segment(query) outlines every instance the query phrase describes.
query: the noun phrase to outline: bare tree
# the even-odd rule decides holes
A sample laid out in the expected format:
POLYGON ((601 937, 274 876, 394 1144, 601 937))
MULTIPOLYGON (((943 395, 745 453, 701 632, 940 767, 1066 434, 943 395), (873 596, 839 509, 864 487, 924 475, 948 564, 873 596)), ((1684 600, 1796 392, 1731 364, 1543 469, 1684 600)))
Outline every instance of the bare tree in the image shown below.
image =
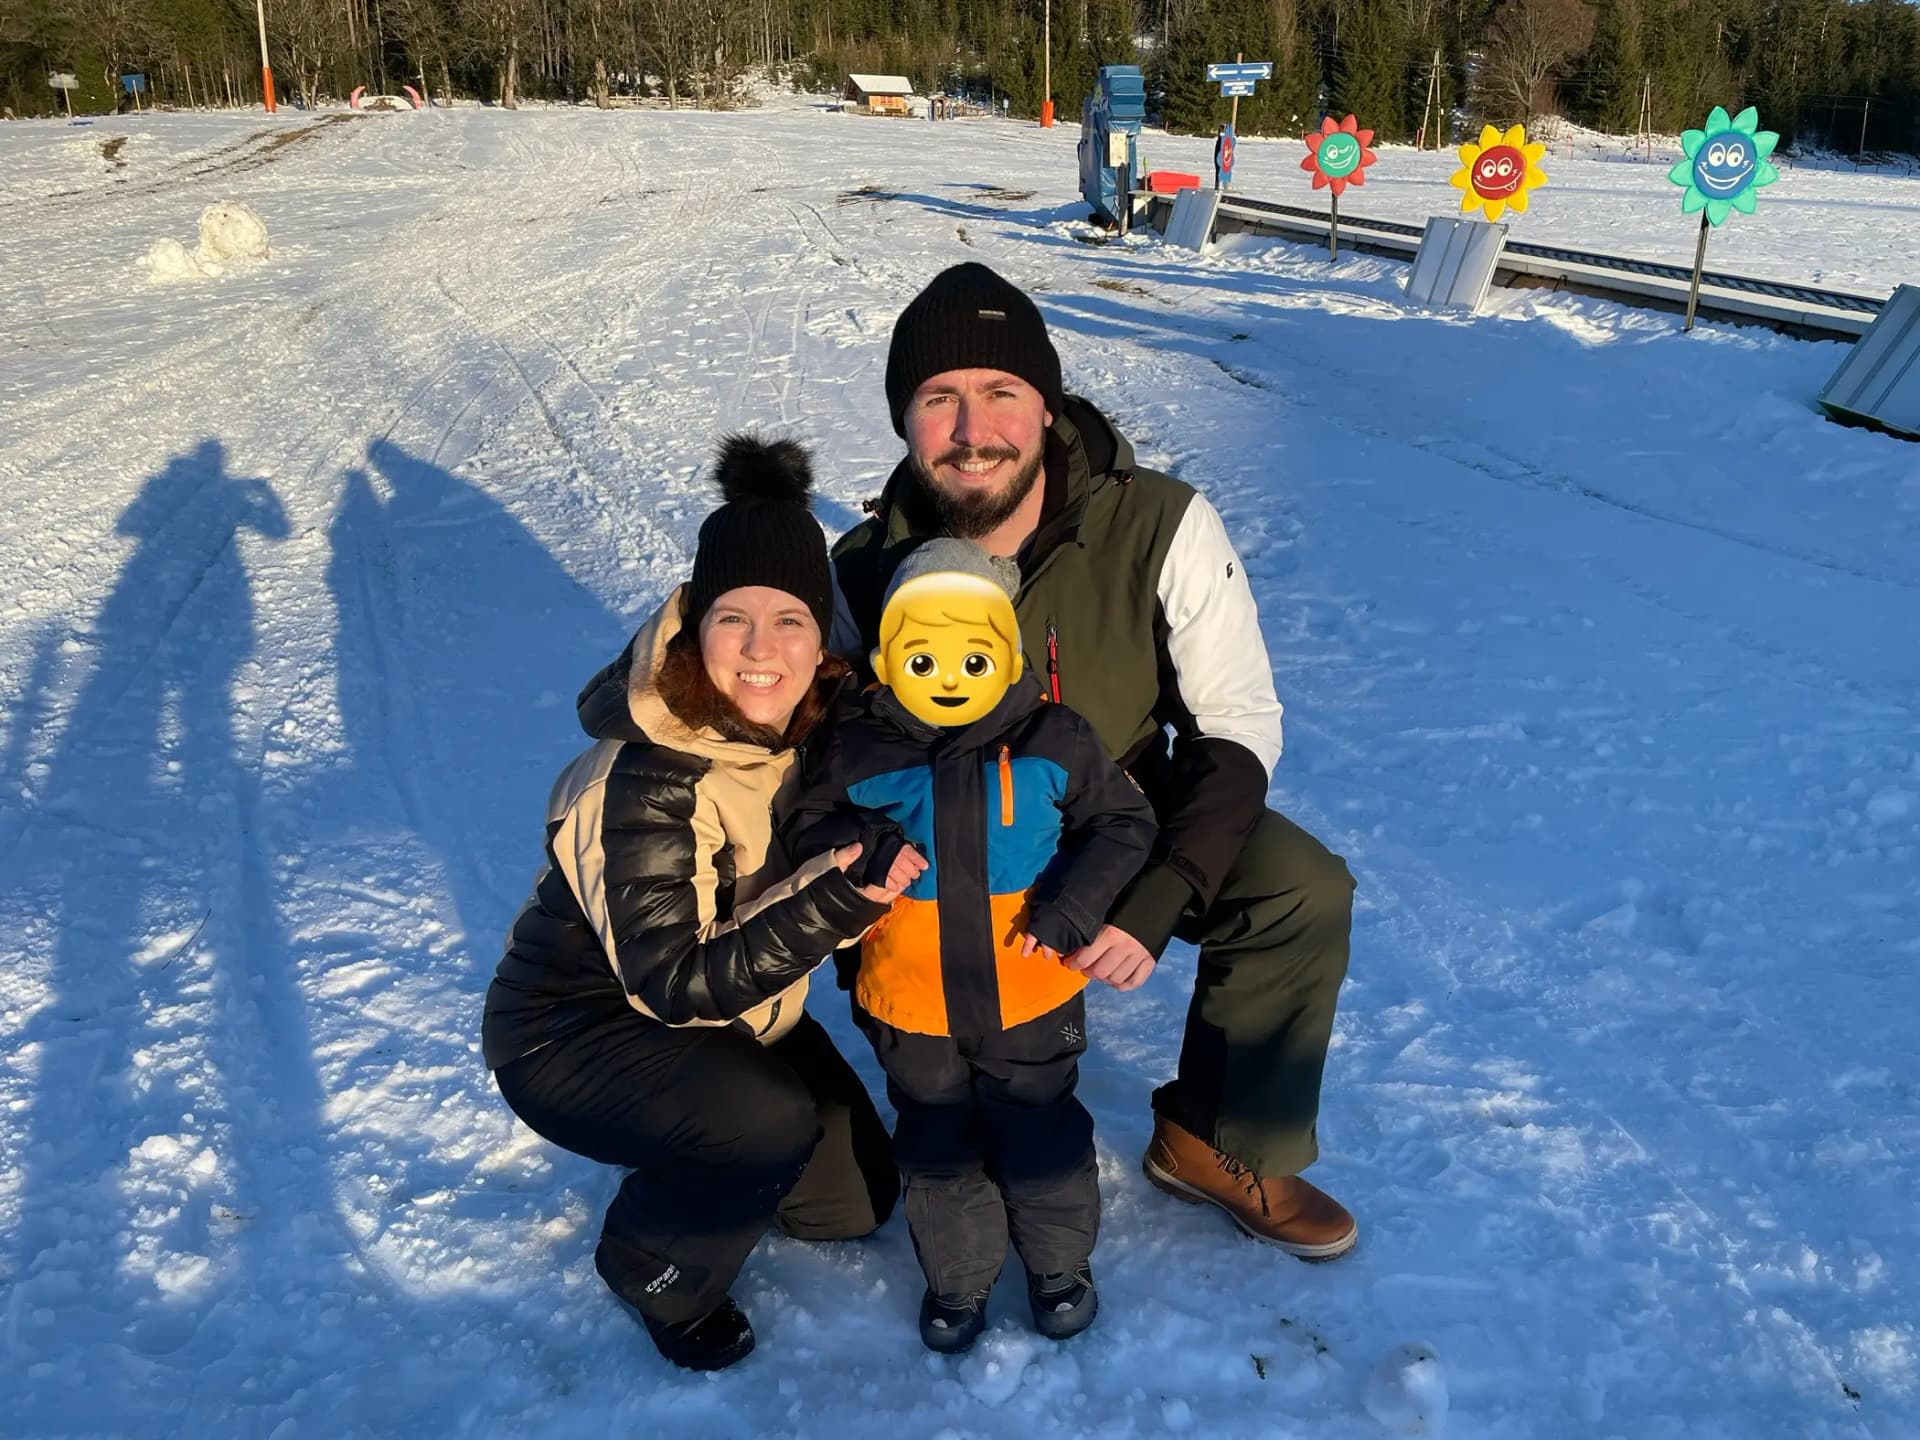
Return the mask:
POLYGON ((1543 105, 1549 107, 1554 102, 1550 83, 1569 58, 1585 50, 1593 35, 1593 13, 1579 0, 1507 0, 1495 14, 1488 30, 1488 46, 1482 65, 1481 80, 1485 105, 1494 116, 1518 116, 1523 123, 1530 123, 1543 105))
POLYGON ((48 38, 51 30, 50 13, 44 0, 0 0, 0 44, 37 45, 48 38))
POLYGON ((678 105, 681 89, 698 65, 697 8, 701 0, 643 0, 642 13, 647 53, 666 85, 670 105, 678 105))
POLYGON ((351 46, 344 9, 334 0, 278 0, 266 10, 270 46, 283 55, 302 104, 310 108, 318 102, 321 77, 351 46))
POLYGON ((733 0, 691 0, 693 53, 696 58, 696 76, 701 100, 713 109, 729 108, 733 103, 745 66, 744 46, 737 41, 743 16, 733 0))
POLYGON ((111 88, 118 89, 118 76, 134 62, 151 54, 159 40, 159 31, 144 0, 66 0, 51 12, 56 34, 73 51, 90 50, 105 60, 104 77, 111 88))
POLYGON ((538 16, 530 0, 460 0, 459 13, 465 31, 472 39, 475 54, 485 55, 496 66, 496 98, 503 107, 511 109, 518 107, 520 61, 523 48, 534 34, 538 16))
POLYGON ((430 93, 426 70, 430 62, 442 78, 443 99, 451 101, 449 75, 451 61, 462 50, 462 40, 450 0, 384 0, 383 23, 402 44, 415 64, 423 98, 430 93))
POLYGON ((607 49, 613 32, 606 12, 608 0, 585 0, 587 42, 591 57, 591 70, 588 82, 589 93, 596 107, 606 109, 610 106, 611 87, 607 57, 607 49))

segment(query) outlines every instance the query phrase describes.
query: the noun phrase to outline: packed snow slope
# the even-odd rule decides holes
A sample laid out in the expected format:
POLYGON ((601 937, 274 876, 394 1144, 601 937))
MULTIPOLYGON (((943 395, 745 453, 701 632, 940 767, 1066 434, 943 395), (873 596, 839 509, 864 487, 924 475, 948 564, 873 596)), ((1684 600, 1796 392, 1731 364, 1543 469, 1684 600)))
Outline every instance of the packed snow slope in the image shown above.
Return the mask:
MULTIPOLYGON (((1197 258, 1154 240, 1083 244, 1070 129, 872 121, 797 104, 739 115, 462 110, 401 116, 185 116, 0 128, 0 877, 0 1285, 5 1434, 96 1436, 700 1435, 726 1437, 1381 1436, 1398 1372, 1445 1379, 1451 1434, 1480 1437, 1908 1437, 1920 1430, 1920 1131, 1913 1037, 1920 1021, 1920 446, 1826 423, 1811 401, 1844 350, 1565 297, 1506 292, 1477 320, 1409 308, 1397 264, 1257 241, 1197 258), (1098 1327, 1064 1348, 1032 1338, 1011 1276, 974 1356, 930 1358, 912 1331, 919 1278, 899 1219, 866 1244, 764 1243, 738 1287, 762 1349, 719 1378, 670 1370, 596 1281, 590 1247, 618 1176, 534 1140, 500 1105, 477 1055, 478 1006, 507 925, 538 864, 545 788, 578 745, 571 696, 688 568, 716 435, 752 425, 818 446, 825 523, 843 529, 899 456, 880 385, 892 318, 938 267, 985 260, 1037 293, 1075 388, 1222 509, 1255 584, 1290 735, 1271 799, 1349 858, 1361 888, 1314 1176, 1362 1217, 1361 1248, 1333 1266, 1303 1266, 1150 1189, 1138 1172, 1152 1086, 1171 1072, 1195 958, 1178 947, 1141 993, 1096 993, 1083 1092, 1098 1120, 1106 1201, 1098 1327), (221 198, 252 205, 272 232, 270 257, 208 279, 157 285, 137 261, 221 198)), ((1716 263, 1886 290, 1920 252, 1920 185, 1792 173, 1714 240, 1716 263)), ((1570 161, 1515 231, 1682 259, 1692 238, 1660 167, 1570 161)), ((1406 215, 1451 206, 1450 159, 1388 150, 1364 195, 1406 215)), ((1293 148, 1243 146, 1246 192, 1305 196, 1293 148)), ((830 986, 815 1005, 870 1080, 876 1072, 830 986)), ((1149 138, 1153 163, 1200 166, 1208 142, 1149 138)))

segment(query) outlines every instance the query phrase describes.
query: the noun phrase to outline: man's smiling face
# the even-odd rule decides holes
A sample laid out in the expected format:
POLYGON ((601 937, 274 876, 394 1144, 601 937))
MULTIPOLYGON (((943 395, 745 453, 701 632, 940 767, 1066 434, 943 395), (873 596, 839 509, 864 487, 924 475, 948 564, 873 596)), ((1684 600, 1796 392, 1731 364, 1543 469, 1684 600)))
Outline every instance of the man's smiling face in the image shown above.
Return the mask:
POLYGON ((1042 469, 1046 431, 1053 419, 1039 391, 1022 379, 996 369, 961 369, 936 374, 918 387, 905 409, 904 424, 912 464, 941 512, 947 533, 964 538, 982 539, 1011 517, 1031 492, 1042 469))

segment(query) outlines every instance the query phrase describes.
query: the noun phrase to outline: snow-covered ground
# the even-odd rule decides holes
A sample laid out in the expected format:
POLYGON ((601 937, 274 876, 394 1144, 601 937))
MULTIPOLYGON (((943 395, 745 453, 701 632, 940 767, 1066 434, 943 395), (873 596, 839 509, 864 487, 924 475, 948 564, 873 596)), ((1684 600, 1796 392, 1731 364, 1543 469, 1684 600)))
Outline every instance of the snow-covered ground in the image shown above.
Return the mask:
MULTIPOLYGON (((465 110, 385 117, 173 115, 0 126, 0 977, 0 1311, 7 1434, 935 1436, 1382 1436, 1380 1366, 1446 1377, 1454 1436, 1908 1437, 1920 1430, 1920 1075, 1920 447, 1825 422, 1811 401, 1844 351, 1567 297, 1505 292, 1475 321, 1410 311, 1397 264, 1249 240, 1201 259, 1155 242, 1080 243, 1071 128, 866 121, 793 103, 740 115, 465 110), (739 1289, 763 1348, 741 1369, 710 1379, 670 1370, 599 1288, 589 1250, 616 1175, 548 1148, 511 1123, 478 1061, 478 1005, 506 926, 537 865, 545 787, 577 744, 570 697, 689 564, 710 442, 726 426, 781 427, 818 445, 831 527, 848 525, 898 455, 880 390, 891 320, 937 267, 981 258, 1038 292, 1074 385, 1222 508, 1255 580, 1290 732, 1273 799, 1351 859, 1360 909, 1314 1175, 1361 1214, 1363 1245, 1337 1265, 1304 1267, 1151 1190, 1138 1173, 1150 1088, 1172 1068, 1194 957, 1178 949, 1142 993, 1096 995, 1083 1092, 1098 1118, 1107 1204, 1100 1324, 1065 1348, 1033 1339, 1011 1284, 976 1355, 930 1358, 912 1331, 919 1278, 900 1221, 865 1245, 764 1244, 739 1289), (192 284, 153 285, 138 259, 224 197, 251 204, 272 230, 271 257, 192 284)), ((1880 291, 1918 276, 1920 185, 1792 172, 1714 238, 1715 264, 1880 291)), ((1562 159, 1516 233, 1685 260, 1692 233, 1661 167, 1562 159)), ((1389 149, 1352 211, 1412 216, 1452 208, 1451 158, 1389 149)), ((1243 144, 1239 189, 1306 198, 1294 145, 1243 144)), ((1153 164, 1200 169, 1209 142, 1149 137, 1153 164)), ((870 1079, 875 1072, 831 991, 817 1007, 870 1079)))

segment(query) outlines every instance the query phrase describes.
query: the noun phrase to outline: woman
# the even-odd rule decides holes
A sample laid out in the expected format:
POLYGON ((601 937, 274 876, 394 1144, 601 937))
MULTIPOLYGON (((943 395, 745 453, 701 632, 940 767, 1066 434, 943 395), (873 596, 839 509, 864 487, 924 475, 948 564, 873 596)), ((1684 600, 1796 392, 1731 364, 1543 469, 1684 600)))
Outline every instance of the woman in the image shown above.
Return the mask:
POLYGON ((733 437, 722 444, 717 477, 726 502, 702 524, 692 578, 581 695, 578 714, 595 743, 560 775, 548 807, 547 864, 517 921, 487 998, 482 1048, 505 1101, 529 1127, 555 1144, 599 1162, 632 1168, 607 1213, 594 1260, 601 1277, 639 1316, 663 1356, 689 1369, 722 1369, 751 1352, 754 1333, 727 1290, 769 1222, 802 1239, 845 1239, 871 1232, 889 1216, 899 1190, 886 1132, 858 1078, 803 1006, 809 972, 883 915, 926 862, 907 850, 876 883, 861 885, 847 874, 861 847, 849 845, 789 875, 772 833, 771 812, 794 767, 794 748, 822 718, 847 668, 822 650, 833 596, 824 536, 806 504, 812 476, 800 447, 733 437))

